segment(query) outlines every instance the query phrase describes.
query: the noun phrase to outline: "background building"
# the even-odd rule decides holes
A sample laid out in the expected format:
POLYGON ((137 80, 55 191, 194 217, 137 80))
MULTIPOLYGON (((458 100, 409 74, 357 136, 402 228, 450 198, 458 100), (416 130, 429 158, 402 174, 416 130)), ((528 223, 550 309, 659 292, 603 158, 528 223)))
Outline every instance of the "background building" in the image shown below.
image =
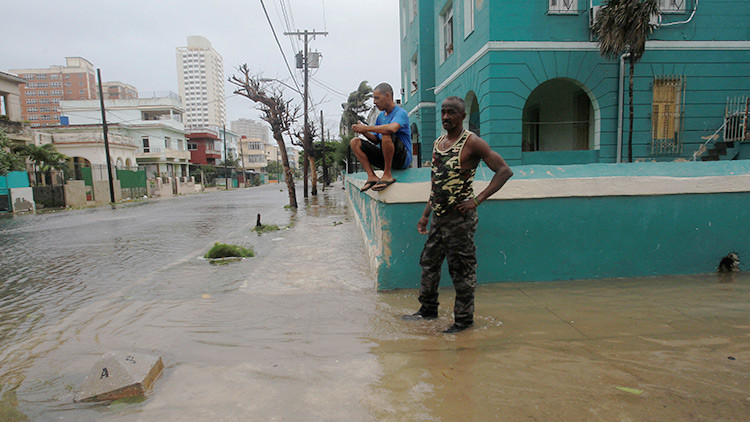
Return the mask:
POLYGON ((260 122, 250 119, 241 118, 230 123, 231 130, 236 133, 249 139, 259 139, 265 143, 270 143, 271 139, 268 124, 264 122, 260 122))
POLYGON ((115 100, 116 99, 138 99, 138 93, 137 89, 133 86, 119 81, 111 81, 102 83, 103 94, 105 99, 115 100))
POLYGON ((177 71, 179 94, 183 98, 186 110, 185 119, 185 124, 188 129, 211 126, 224 126, 226 113, 225 100, 223 60, 222 56, 211 47, 211 43, 206 38, 199 36, 189 36, 187 40, 188 44, 186 47, 177 47, 176 52, 177 71))
POLYGON ((11 69, 10 71, 27 81, 20 93, 21 107, 23 119, 31 122, 31 127, 59 124, 60 111, 59 104, 61 100, 98 99, 95 70, 92 63, 82 57, 66 57, 66 66, 56 65, 44 68, 11 69))
POLYGON ((259 173, 265 173, 265 168, 268 164, 266 156, 266 143, 261 140, 256 138, 254 139, 242 136, 240 142, 242 153, 240 163, 244 165, 244 169, 259 173))

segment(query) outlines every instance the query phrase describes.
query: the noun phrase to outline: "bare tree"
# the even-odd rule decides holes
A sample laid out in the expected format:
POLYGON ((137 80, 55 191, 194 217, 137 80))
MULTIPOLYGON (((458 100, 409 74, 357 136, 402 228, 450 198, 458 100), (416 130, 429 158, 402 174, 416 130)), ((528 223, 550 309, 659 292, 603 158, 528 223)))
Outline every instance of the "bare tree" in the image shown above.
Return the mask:
POLYGON ((309 121, 307 129, 309 136, 305 137, 303 132, 296 132, 295 135, 298 141, 292 141, 293 144, 302 147, 304 152, 303 173, 304 185, 303 187, 304 197, 308 197, 308 175, 310 176, 311 186, 311 191, 312 195, 317 195, 317 174, 314 150, 314 142, 316 130, 315 125, 312 121, 309 121))
POLYGON ((237 68, 240 76, 232 75, 228 81, 237 87, 233 93, 244 96, 259 105, 258 109, 263 113, 261 118, 269 124, 280 151, 282 163, 289 195, 289 206, 298 208, 292 170, 291 170, 283 136, 284 132, 288 132, 299 116, 299 107, 293 107, 290 100, 285 100, 281 89, 269 83, 261 82, 261 77, 252 77, 246 63, 237 68))

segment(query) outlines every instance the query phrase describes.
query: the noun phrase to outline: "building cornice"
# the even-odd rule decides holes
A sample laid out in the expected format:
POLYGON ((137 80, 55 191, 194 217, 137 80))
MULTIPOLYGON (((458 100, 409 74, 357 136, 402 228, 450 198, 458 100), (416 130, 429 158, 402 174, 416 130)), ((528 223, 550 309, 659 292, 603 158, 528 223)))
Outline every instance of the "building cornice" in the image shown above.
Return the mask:
POLYGON ((420 109, 423 108, 434 108, 436 107, 436 103, 432 102, 420 102, 410 111, 408 113, 409 117, 410 116, 420 109))
MULTIPOLYGON (((435 89, 436 94, 444 89, 464 72, 489 52, 502 51, 598 51, 598 42, 568 41, 489 41, 441 83, 435 89)), ((646 41, 646 50, 668 50, 675 51, 698 50, 723 50, 727 51, 742 50, 750 50, 750 41, 646 41)))

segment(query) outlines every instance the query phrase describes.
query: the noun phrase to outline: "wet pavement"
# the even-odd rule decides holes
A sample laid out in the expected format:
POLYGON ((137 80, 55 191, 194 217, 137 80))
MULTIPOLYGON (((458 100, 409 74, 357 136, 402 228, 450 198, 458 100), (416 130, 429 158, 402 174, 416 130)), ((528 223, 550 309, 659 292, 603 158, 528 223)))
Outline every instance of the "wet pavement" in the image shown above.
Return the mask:
POLYGON ((452 289, 441 289, 441 317, 437 321, 405 323, 398 316, 416 309, 416 291, 375 292, 359 230, 349 213, 340 185, 304 202, 297 213, 283 208, 287 194, 269 184, 263 187, 48 214, 0 218, 0 390, 0 419, 92 421, 237 420, 289 421, 580 420, 744 420, 750 413, 750 277, 744 272, 729 278, 716 275, 544 283, 508 283, 478 287, 476 327, 454 336, 439 333, 451 323, 452 289), (95 360, 112 349, 159 355, 166 366, 152 393, 142 403, 73 404, 72 397, 95 360), (257 256, 225 265, 211 265, 201 257, 216 241, 252 246, 257 256), (259 212, 264 223, 292 228, 260 235, 250 231, 259 212))

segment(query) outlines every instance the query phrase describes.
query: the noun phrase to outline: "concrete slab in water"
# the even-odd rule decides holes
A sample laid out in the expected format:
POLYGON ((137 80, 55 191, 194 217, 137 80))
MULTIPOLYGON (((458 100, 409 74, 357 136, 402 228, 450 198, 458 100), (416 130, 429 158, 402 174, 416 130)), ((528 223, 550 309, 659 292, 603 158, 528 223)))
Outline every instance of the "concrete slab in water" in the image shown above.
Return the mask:
POLYGON ((136 396, 144 396, 163 369, 163 364, 160 357, 134 353, 115 351, 104 355, 91 369, 79 391, 75 396, 74 401, 78 402, 95 401, 107 401, 136 396))

